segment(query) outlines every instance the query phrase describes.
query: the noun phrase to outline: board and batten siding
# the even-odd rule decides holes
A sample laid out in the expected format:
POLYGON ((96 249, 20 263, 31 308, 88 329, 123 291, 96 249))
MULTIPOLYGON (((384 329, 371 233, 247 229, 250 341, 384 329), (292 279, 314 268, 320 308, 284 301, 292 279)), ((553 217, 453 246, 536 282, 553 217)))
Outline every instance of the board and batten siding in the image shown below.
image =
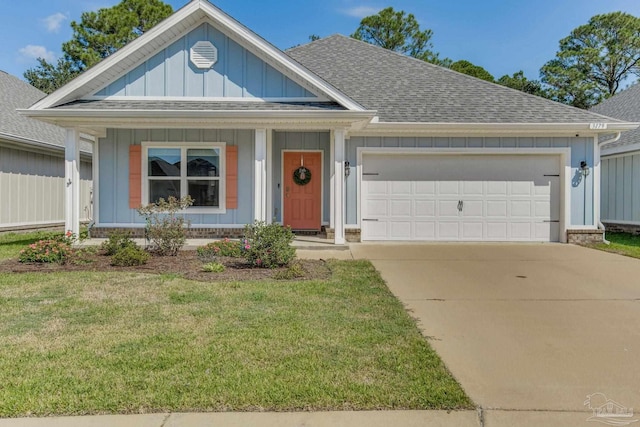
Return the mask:
POLYGON ((208 142, 215 143, 222 142, 229 146, 238 146, 238 209, 226 209, 225 214, 190 214, 184 216, 194 226, 208 226, 241 225, 253 222, 254 212, 253 206, 254 184, 255 132, 251 130, 225 130, 171 129, 167 130, 159 129, 148 130, 108 129, 106 138, 101 138, 98 145, 99 179, 100 184, 98 225, 135 224, 145 225, 145 219, 129 206, 129 145, 139 145, 143 142, 175 142, 177 147, 188 145, 191 142, 208 142))
POLYGON ((581 161, 586 161, 589 166, 593 167, 594 142, 592 138, 581 137, 569 138, 533 137, 359 137, 352 137, 346 141, 346 161, 350 161, 351 169, 351 174, 346 180, 346 195, 347 225, 353 225, 357 224, 358 195, 357 190, 357 180, 360 166, 358 162, 357 150, 364 147, 431 148, 458 148, 462 149, 497 148, 571 148, 571 165, 573 169, 571 179, 571 225, 575 226, 588 224, 593 224, 593 173, 586 177, 586 189, 582 178, 578 172, 581 161))
POLYGON ((306 150, 323 151, 323 173, 322 224, 328 224, 330 220, 330 132, 281 132, 275 131, 273 139, 273 168, 272 172, 273 186, 273 222, 282 222, 282 152, 285 150, 294 151, 298 150, 302 151, 306 150))
POLYGON ((119 79, 94 94, 99 97, 114 96, 143 97, 205 97, 254 98, 316 98, 316 96, 278 71, 219 31, 208 24, 203 24, 195 29, 119 79), (199 69, 190 62, 190 49, 197 41, 209 41, 218 49, 218 59, 212 69, 199 69))
MULTIPOLYGON (((19 227, 45 227, 52 224, 64 223, 65 198, 64 159, 62 152, 58 155, 0 146, 0 229, 19 227)), ((88 221, 93 217, 91 200, 92 184, 92 170, 91 163, 82 160, 80 169, 81 185, 81 221, 88 221)))
POLYGON ((601 212, 602 220, 606 222, 614 222, 635 223, 640 224, 640 152, 630 154, 612 157, 602 158, 601 205, 601 212))

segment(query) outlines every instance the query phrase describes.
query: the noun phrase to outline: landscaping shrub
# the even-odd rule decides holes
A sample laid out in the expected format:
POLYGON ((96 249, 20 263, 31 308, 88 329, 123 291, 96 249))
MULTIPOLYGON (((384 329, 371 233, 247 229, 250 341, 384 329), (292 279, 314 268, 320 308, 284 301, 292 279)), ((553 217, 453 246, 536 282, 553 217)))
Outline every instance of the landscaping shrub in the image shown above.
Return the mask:
POLYGON ((138 245, 132 240, 130 232, 122 231, 116 231, 109 234, 108 240, 102 243, 101 248, 107 256, 111 256, 115 254, 120 250, 129 247, 134 247, 138 245))
POLYGON ((136 246, 131 246, 120 249, 113 256, 111 262, 112 266, 119 266, 124 267, 133 266, 137 266, 146 264, 149 259, 150 255, 143 249, 136 246))
POLYGON ((220 273, 225 271, 225 267, 224 265, 217 262, 209 262, 211 263, 204 264, 203 267, 203 271, 205 272, 216 273, 220 273))
POLYGON ((189 196, 179 199, 170 196, 167 201, 161 198, 157 202, 140 207, 137 211, 140 215, 145 216, 147 221, 146 233, 146 237, 150 244, 150 251, 162 256, 176 256, 186 241, 186 230, 190 227, 190 223, 182 216, 178 216, 177 213, 185 209, 193 204, 193 199, 189 196))
POLYGON ((291 280, 301 278, 305 276, 305 271, 300 262, 293 262, 284 270, 278 272, 273 275, 274 279, 279 280, 291 280))
POLYGON ((64 263, 67 258, 71 255, 71 249, 70 245, 62 241, 56 240, 41 240, 34 243, 21 250, 19 256, 19 262, 25 263, 27 262, 50 263, 64 263))
POLYGON ((225 257, 231 257, 238 258, 243 256, 242 251, 242 243, 239 241, 233 241, 227 238, 223 240, 213 242, 197 248, 197 253, 199 257, 206 259, 213 259, 218 256, 225 257))
POLYGON ((290 245, 295 237, 290 227, 283 227, 277 223, 269 224, 257 220, 254 224, 245 226, 245 237, 244 241, 243 254, 246 260, 254 267, 271 268, 288 265, 295 256, 295 249, 290 245))

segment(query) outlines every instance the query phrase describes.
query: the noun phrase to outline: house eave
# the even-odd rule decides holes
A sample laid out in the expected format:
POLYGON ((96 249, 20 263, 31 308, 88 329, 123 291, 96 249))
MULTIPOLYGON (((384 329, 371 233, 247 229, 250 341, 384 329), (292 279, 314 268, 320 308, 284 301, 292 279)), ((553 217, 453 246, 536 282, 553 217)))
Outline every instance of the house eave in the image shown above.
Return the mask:
POLYGON ((214 111, 200 110, 90 110, 55 109, 39 110, 17 110, 25 116, 67 128, 90 129, 125 128, 218 128, 253 129, 261 127, 295 129, 319 129, 342 128, 356 130, 365 126, 377 114, 372 111, 306 111, 218 110, 214 111))
POLYGON ((602 157, 617 155, 621 155, 625 154, 636 153, 640 151, 640 142, 632 144, 625 145, 609 149, 603 148, 601 154, 602 157))
POLYGON ((510 123, 424 123, 402 122, 372 122, 360 130, 350 132, 350 136, 419 136, 423 135, 436 136, 563 136, 592 136, 636 129, 640 123, 510 123))
MULTIPOLYGON (((50 143, 29 139, 6 133, 0 133, 0 146, 5 146, 17 149, 28 149, 42 151, 50 153, 60 154, 64 153, 65 147, 50 143)), ((85 158, 91 158, 92 153, 81 149, 81 155, 85 158)))

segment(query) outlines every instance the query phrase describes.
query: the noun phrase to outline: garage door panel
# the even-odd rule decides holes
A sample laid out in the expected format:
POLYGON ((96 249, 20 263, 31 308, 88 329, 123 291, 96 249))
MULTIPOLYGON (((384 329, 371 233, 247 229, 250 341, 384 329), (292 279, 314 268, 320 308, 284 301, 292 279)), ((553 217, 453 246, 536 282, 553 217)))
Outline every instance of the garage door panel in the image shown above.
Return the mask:
POLYGON ((366 201, 366 207, 365 205, 366 210, 370 216, 379 217, 389 217, 389 209, 388 211, 389 201, 386 199, 371 199, 366 201))
POLYGON ((486 227, 487 231, 487 240, 502 241, 508 240, 508 224, 505 222, 488 222, 486 227))
POLYGON ((532 228, 532 224, 528 222, 510 222, 510 235, 511 239, 516 240, 533 240, 532 228))
POLYGON ((390 207, 390 212, 391 216, 396 217, 413 217, 412 206, 412 202, 410 199, 406 200, 399 200, 393 199, 389 201, 390 207))
POLYGON ((433 181, 417 181, 419 182, 415 182, 415 194, 418 195, 431 195, 431 196, 436 194, 436 183, 433 181))
POLYGON ((560 156, 476 155, 405 155, 401 156, 364 154, 363 159, 363 171, 375 173, 363 175, 362 198, 362 240, 425 240, 558 241, 560 228, 559 219, 561 206, 560 199, 560 176, 543 176, 560 174, 560 156))
POLYGON ((461 195, 468 196, 483 196, 485 192, 484 189, 484 181, 463 181, 462 184, 462 190, 461 195))
POLYGON ((436 204, 435 200, 415 200, 415 217, 435 217, 436 213, 436 204))
POLYGON ((395 221, 390 222, 390 232, 392 236, 396 237, 396 236, 400 239, 407 240, 411 240, 412 222, 410 221, 397 221, 393 220, 395 221))
POLYGON ((437 225, 438 235, 439 240, 459 240, 460 237, 459 232, 459 222, 455 222, 439 221, 437 225))
POLYGON ((412 182, 408 181, 392 181, 391 184, 391 188, 390 190, 392 195, 413 195, 412 188, 412 182))
POLYGON ((437 202, 438 208, 438 216, 441 218, 445 218, 449 217, 458 218, 459 214, 458 204, 459 206, 459 200, 440 200, 437 202))
POLYGON ((507 207, 508 205, 506 200, 488 200, 486 203, 487 209, 486 216, 491 219, 502 218, 506 218, 508 214, 507 207))
POLYGON ((505 181, 487 181, 487 195, 492 196, 507 196, 508 192, 508 183, 505 181))
POLYGON ((531 217, 533 212, 532 207, 532 202, 528 200, 522 201, 519 200, 515 201, 511 201, 510 206, 510 212, 512 218, 527 218, 531 217))
POLYGON ((465 200, 461 214, 462 217, 484 217, 484 206, 486 202, 482 200, 475 200, 469 201, 465 200))
POLYGON ((456 196, 460 194, 460 184, 458 181, 452 182, 454 181, 442 181, 438 183, 438 194, 442 196, 447 196, 456 195, 456 196))
POLYGON ((510 194, 513 195, 530 196, 532 193, 532 183, 530 182, 522 182, 515 181, 511 182, 511 190, 510 194))
POLYGON ((415 221, 415 240, 435 240, 437 236, 436 235, 436 221, 415 221))
POLYGON ((465 221, 467 222, 462 223, 462 236, 461 236, 463 240, 484 240, 484 224, 482 221, 476 222, 465 221))

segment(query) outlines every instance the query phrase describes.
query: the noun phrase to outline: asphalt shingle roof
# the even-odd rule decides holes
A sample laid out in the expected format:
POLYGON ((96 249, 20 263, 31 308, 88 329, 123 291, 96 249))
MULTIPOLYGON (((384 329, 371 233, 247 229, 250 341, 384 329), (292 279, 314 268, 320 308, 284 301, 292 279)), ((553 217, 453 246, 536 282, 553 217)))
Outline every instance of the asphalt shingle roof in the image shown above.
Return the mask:
MULTIPOLYGON (((604 101, 598 105, 593 107, 591 111, 631 122, 640 122, 640 84, 635 84, 629 88, 604 101)), ((603 150, 629 146, 640 143, 640 128, 623 133, 619 141, 605 145, 603 150)))
POLYGON ((342 106, 334 102, 253 102, 217 101, 179 101, 171 100, 167 101, 157 100, 150 101, 138 100, 81 100, 59 106, 54 109, 93 110, 158 110, 213 111, 325 111, 346 110, 342 106))
POLYGON ((5 136, 12 136, 36 142, 55 145, 60 147, 64 147, 65 135, 65 131, 60 127, 22 116, 15 109, 23 108, 27 108, 47 95, 25 82, 0 70, 0 137, 5 136))
POLYGON ((593 122, 620 123, 614 119, 554 102, 472 77, 341 35, 335 35, 285 51, 288 55, 369 110, 377 110, 380 122, 470 123, 588 123, 593 122))

